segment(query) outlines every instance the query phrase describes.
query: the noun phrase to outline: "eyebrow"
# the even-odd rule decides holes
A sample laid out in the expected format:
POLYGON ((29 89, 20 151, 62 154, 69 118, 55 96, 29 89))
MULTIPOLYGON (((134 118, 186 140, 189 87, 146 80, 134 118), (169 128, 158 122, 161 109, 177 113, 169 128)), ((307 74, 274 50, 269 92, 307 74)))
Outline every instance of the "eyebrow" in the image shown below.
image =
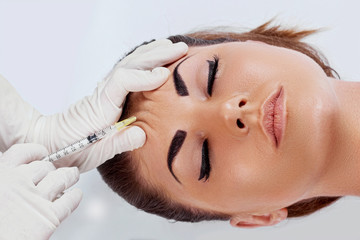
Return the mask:
POLYGON ((176 66, 173 73, 173 78, 176 91, 179 96, 188 96, 189 94, 186 85, 178 71, 179 66, 186 60, 190 57, 187 57, 176 66))
POLYGON ((182 130, 177 130, 172 140, 169 148, 167 161, 168 165, 168 168, 170 172, 177 182, 181 183, 174 173, 172 167, 173 162, 175 157, 179 151, 182 145, 183 144, 187 134, 188 133, 182 130))

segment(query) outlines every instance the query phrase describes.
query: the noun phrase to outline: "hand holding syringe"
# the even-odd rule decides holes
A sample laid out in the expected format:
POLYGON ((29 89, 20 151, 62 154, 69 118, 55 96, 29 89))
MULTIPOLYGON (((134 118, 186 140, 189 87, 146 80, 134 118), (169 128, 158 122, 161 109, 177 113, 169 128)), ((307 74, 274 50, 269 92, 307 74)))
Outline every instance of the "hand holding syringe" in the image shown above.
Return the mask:
POLYGON ((83 149, 91 144, 96 142, 108 135, 116 130, 119 131, 125 127, 136 121, 136 117, 131 117, 124 120, 113 125, 103 129, 80 140, 61 149, 43 158, 42 161, 47 161, 52 162, 70 154, 77 152, 83 149))
POLYGON ((75 143, 70 146, 62 149, 46 159, 48 161, 53 161, 57 168, 62 167, 77 166, 81 172, 85 172, 94 169, 113 157, 117 154, 136 149, 144 145, 146 140, 146 135, 144 130, 139 126, 133 126, 119 132, 110 135, 90 147, 84 147, 90 141, 87 137, 81 141, 75 142, 93 132, 93 129, 101 129, 109 123, 115 123, 123 113, 127 96, 129 92, 141 92, 154 90, 166 82, 171 74, 169 69, 161 67, 174 62, 186 54, 188 49, 187 45, 181 42, 173 44, 169 39, 163 39, 141 46, 116 64, 112 70, 103 80, 99 82, 97 87, 92 94, 71 105, 68 110, 62 113, 49 116, 43 118, 37 117, 41 120, 36 123, 36 129, 25 134, 30 141, 40 143, 53 150, 57 150, 69 143, 75 143), (70 158, 62 156, 73 152, 73 150, 82 149, 81 152, 74 153, 70 158))

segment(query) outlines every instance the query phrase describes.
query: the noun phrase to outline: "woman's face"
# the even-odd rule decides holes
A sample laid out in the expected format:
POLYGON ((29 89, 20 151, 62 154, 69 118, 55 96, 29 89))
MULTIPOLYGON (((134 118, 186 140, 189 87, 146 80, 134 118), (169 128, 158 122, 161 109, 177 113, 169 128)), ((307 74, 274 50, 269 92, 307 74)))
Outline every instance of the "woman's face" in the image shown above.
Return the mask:
POLYGON ((332 82, 315 62, 304 54, 288 49, 251 41, 219 44, 201 47, 191 47, 187 55, 168 67, 172 72, 167 82, 155 91, 132 94, 130 99, 135 105, 131 113, 139 118, 135 124, 142 127, 147 135, 147 141, 143 147, 131 153, 136 161, 140 161, 140 173, 145 180, 167 194, 174 201, 193 207, 234 215, 241 213, 260 213, 285 207, 307 196, 321 173, 329 150, 335 109, 332 82), (284 125, 281 140, 277 144, 266 132, 263 119, 267 112, 263 110, 263 104, 282 88, 284 125))

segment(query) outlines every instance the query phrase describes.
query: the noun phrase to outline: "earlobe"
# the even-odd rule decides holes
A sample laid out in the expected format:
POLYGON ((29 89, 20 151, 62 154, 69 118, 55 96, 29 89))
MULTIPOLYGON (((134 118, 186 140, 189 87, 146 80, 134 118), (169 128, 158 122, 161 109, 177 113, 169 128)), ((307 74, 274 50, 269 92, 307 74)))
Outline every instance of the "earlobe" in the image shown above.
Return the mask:
POLYGON ((230 219, 230 224, 235 227, 250 228, 265 226, 271 226, 275 225, 284 220, 287 218, 287 213, 288 213, 286 208, 281 208, 283 209, 276 210, 272 212, 264 214, 251 214, 241 215, 235 216, 230 219))

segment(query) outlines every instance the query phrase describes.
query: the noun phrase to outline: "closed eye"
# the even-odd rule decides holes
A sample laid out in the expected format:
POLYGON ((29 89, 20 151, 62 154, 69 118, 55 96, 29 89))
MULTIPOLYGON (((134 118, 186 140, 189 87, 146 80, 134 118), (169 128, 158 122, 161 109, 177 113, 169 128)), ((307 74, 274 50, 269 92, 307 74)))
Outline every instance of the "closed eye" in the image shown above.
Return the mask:
POLYGON ((212 61, 211 60, 207 60, 207 61, 209 65, 208 81, 207 90, 208 95, 211 96, 212 94, 212 93, 214 82, 216 78, 216 74, 218 70, 218 67, 219 57, 215 55, 212 61))
POLYGON ((208 142, 207 139, 203 142, 202 151, 202 160, 201 164, 200 175, 198 179, 199 181, 205 178, 204 181, 207 181, 210 175, 211 168, 209 154, 208 142))

